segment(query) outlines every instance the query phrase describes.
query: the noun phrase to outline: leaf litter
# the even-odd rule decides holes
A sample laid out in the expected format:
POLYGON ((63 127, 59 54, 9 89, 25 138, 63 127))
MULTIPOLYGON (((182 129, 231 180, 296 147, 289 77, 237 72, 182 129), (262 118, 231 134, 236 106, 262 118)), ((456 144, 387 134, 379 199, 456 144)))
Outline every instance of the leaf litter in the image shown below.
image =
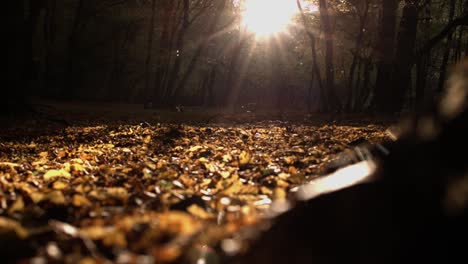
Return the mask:
POLYGON ((62 133, 17 139, 13 137, 0 141, 0 247, 9 249, 9 258, 17 261, 23 259, 80 263, 171 263, 183 261, 194 264, 200 257, 212 263, 219 263, 219 255, 236 252, 243 247, 234 239, 242 230, 254 229, 274 200, 286 199, 290 189, 327 172, 327 165, 334 156, 360 141, 380 142, 385 138, 385 127, 378 125, 310 125, 267 122, 259 122, 246 125, 208 125, 161 124, 78 126, 65 128, 62 133))

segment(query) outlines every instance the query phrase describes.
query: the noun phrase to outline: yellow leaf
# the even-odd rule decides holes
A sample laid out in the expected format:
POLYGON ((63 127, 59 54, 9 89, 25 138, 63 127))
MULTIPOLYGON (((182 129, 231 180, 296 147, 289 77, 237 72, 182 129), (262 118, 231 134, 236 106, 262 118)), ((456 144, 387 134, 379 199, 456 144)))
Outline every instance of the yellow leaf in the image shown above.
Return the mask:
POLYGON ((284 157, 284 159, 286 163, 286 164, 290 165, 294 163, 295 161, 295 157, 293 156, 288 156, 284 157))
POLYGON ((121 150, 125 153, 131 153, 132 151, 128 148, 124 148, 121 150))
POLYGON ((45 196, 43 193, 38 192, 34 192, 29 195, 32 201, 36 204, 43 200, 45 196))
POLYGON ((61 170, 50 170, 46 173, 43 175, 44 179, 47 180, 58 177, 70 178, 71 176, 71 174, 65 170, 63 169, 59 169, 61 170))
POLYGON ((22 196, 19 196, 15 202, 13 203, 8 212, 10 213, 10 214, 18 211, 22 211, 24 208, 24 202, 22 196))
POLYGON ((244 151, 242 151, 239 156, 239 161, 240 165, 245 165, 249 163, 250 162, 251 156, 248 152, 244 151))
POLYGON ((227 178, 230 177, 231 173, 228 171, 221 171, 220 173, 223 178, 227 178))
POLYGON ((208 171, 213 173, 217 171, 217 167, 215 163, 205 163, 204 165, 205 167, 208 171))
POLYGON ((6 162, 0 162, 0 166, 1 165, 12 167, 16 167, 20 166, 20 165, 16 163, 6 162))
POLYGON ((206 220, 211 219, 215 219, 215 215, 211 213, 206 212, 204 209, 199 206, 195 204, 193 204, 187 208, 187 211, 193 215, 202 219, 206 220))
POLYGON ((52 203, 58 205, 65 204, 66 202, 66 200, 64 196, 61 191, 53 191, 47 195, 47 199, 52 203))
POLYGON ((222 155, 224 156, 222 157, 224 162, 227 162, 225 163, 232 161, 232 156, 228 154, 224 154, 226 155, 222 155))
POLYGON ((203 148, 202 146, 193 146, 187 151, 191 152, 195 152, 203 148))
POLYGON ((58 180, 59 181, 55 181, 53 184, 53 189, 58 190, 62 190, 66 188, 67 186, 68 188, 68 184, 66 182, 58 180))
POLYGON ((126 189, 119 187, 110 187, 112 188, 107 188, 107 194, 112 197, 121 200, 126 200, 128 197, 128 193, 126 189))
POLYGON ((83 195, 75 194, 72 199, 72 204, 77 207, 86 206, 90 206, 92 205, 90 201, 85 197, 83 195))

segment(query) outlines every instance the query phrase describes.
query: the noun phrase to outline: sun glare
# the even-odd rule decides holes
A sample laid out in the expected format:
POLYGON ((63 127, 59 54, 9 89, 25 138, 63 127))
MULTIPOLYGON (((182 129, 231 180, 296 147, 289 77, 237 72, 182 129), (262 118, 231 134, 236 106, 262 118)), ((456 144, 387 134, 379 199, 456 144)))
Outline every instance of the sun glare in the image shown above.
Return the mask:
POLYGON ((242 21, 243 25, 250 31, 258 36, 269 36, 286 30, 293 17, 297 12, 296 1, 292 0, 245 0, 242 21))

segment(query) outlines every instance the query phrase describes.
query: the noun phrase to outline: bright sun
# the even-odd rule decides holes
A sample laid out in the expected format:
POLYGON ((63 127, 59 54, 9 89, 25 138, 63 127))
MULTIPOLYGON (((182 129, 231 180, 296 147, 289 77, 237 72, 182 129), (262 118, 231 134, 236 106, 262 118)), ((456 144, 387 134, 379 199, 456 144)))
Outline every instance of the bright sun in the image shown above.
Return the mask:
POLYGON ((254 33, 258 36, 269 36, 286 30, 291 21, 293 16, 297 13, 295 2, 294 0, 245 0, 242 21, 243 25, 250 31, 254 33))

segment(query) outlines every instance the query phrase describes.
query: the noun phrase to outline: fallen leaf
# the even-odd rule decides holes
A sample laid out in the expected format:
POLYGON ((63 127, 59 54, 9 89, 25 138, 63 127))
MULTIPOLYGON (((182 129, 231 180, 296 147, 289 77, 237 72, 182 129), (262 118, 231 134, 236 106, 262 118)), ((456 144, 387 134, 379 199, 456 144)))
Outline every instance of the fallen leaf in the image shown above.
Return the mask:
POLYGON ((24 210, 24 202, 22 196, 18 196, 17 198, 8 211, 11 214, 15 212, 22 211, 24 210))
POLYGON ((45 180, 49 180, 53 178, 59 177, 70 178, 71 176, 71 174, 65 170, 63 169, 59 169, 61 170, 50 170, 45 173, 43 177, 44 177, 45 180))
POLYGON ((6 233, 13 231, 18 237, 23 239, 27 237, 29 233, 25 228, 24 229, 20 223, 14 220, 4 217, 0 217, 0 236, 6 233))
POLYGON ((246 151, 242 151, 239 155, 239 164, 242 165, 246 165, 250 162, 251 158, 251 155, 246 151))
POLYGON ((72 198, 72 204, 77 207, 88 206, 92 206, 92 203, 85 197, 83 195, 75 194, 72 198))

